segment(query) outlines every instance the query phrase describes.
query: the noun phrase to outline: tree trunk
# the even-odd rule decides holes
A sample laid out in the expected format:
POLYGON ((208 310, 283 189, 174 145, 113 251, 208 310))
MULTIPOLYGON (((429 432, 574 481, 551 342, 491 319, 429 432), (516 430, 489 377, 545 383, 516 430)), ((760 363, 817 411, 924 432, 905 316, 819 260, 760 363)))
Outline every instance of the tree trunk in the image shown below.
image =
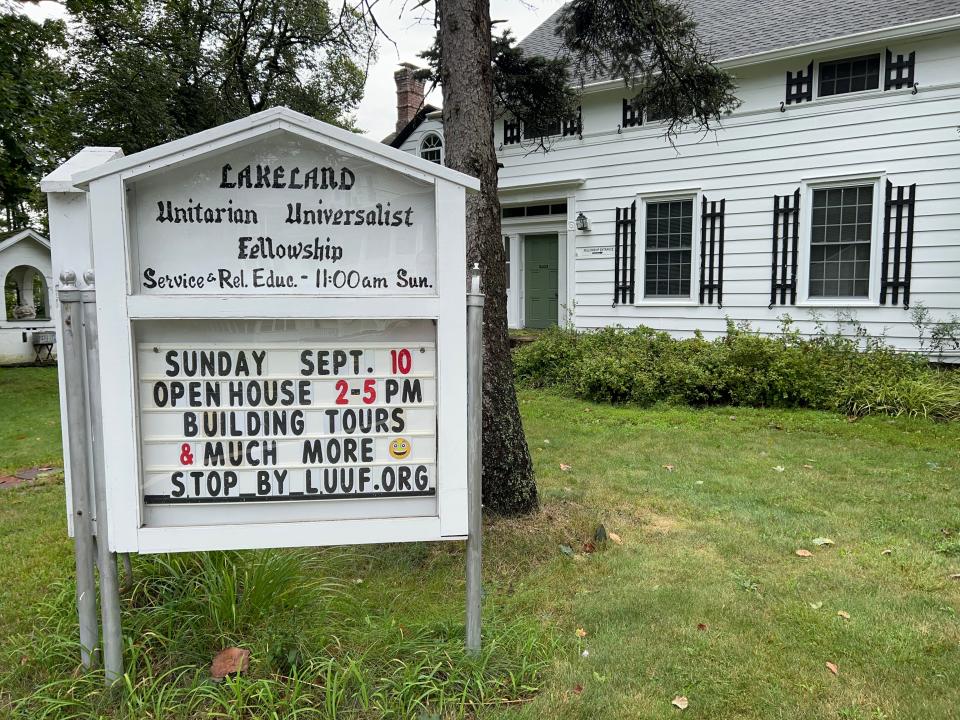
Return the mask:
POLYGON ((507 327, 506 298, 506 268, 497 191, 497 167, 493 131, 494 107, 489 0, 438 0, 441 82, 443 93, 443 119, 446 165, 481 179, 481 193, 467 195, 467 258, 469 267, 479 261, 485 297, 483 343, 483 503, 491 511, 507 514, 525 513, 535 508, 538 501, 530 454, 524 437, 514 385, 507 327))

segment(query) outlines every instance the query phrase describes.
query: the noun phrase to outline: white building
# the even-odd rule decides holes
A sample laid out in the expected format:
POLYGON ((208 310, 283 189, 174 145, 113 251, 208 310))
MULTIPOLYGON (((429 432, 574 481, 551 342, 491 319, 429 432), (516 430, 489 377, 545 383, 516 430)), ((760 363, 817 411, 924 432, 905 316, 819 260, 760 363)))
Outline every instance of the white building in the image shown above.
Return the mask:
MULTIPOLYGON (((815 0, 801 5, 737 0, 699 0, 689 5, 702 37, 722 66, 734 75, 741 104, 714 133, 684 132, 673 146, 664 138, 664 124, 631 109, 623 81, 600 77, 584 88, 579 116, 564 124, 540 149, 510 117, 496 121, 500 195, 510 265, 509 320, 512 327, 538 327, 570 319, 578 328, 642 324, 686 337, 700 329, 708 339, 724 333, 728 319, 773 333, 787 313, 808 333, 819 316, 833 329, 838 314, 855 317, 867 332, 902 348, 917 348, 919 339, 908 309, 922 303, 938 321, 960 311, 960 6, 955 0, 880 0, 866 4, 849 0, 815 0)), ((386 141, 410 152, 443 161, 441 113, 431 109, 400 117, 397 133, 386 141)), ((562 52, 552 16, 520 44, 529 52, 550 56, 562 52)), ((409 107, 406 86, 407 67, 398 72, 398 106, 409 107)))
POLYGON ((54 299, 51 294, 52 278, 50 245, 46 238, 29 229, 0 233, 0 276, 4 281, 3 311, 0 315, 0 364, 15 364, 35 361, 38 356, 45 360, 54 336, 54 323, 52 319, 52 303, 54 299), (44 341, 44 347, 38 347, 35 343, 44 341))

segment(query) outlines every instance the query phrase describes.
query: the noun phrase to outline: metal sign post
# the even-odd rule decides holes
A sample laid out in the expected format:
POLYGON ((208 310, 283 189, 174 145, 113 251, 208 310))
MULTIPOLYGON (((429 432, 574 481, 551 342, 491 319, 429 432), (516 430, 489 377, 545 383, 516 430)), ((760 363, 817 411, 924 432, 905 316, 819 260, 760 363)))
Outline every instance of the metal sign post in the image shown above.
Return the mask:
POLYGON ((468 373, 467 401, 468 411, 468 533, 466 553, 466 591, 467 595, 466 648, 469 654, 479 654, 481 643, 482 571, 482 497, 481 485, 482 471, 482 337, 484 297, 481 292, 479 266, 474 263, 470 292, 467 297, 467 351, 468 373))
POLYGON ((95 551, 91 519, 91 503, 89 498, 87 413, 84 374, 83 325, 81 295, 76 285, 76 274, 65 270, 60 277, 61 285, 58 290, 61 312, 61 362, 64 366, 66 394, 64 399, 69 427, 69 447, 76 572, 76 602, 78 611, 82 666, 88 669, 97 665, 96 650, 99 641, 94 566, 95 551))
POLYGON ((96 310, 96 295, 93 270, 88 270, 83 275, 88 288, 79 292, 82 305, 86 356, 88 400, 91 420, 91 455, 95 493, 97 562, 99 571, 101 618, 103 633, 103 656, 106 684, 111 685, 123 675, 123 663, 118 574, 116 554, 109 551, 106 494, 103 454, 103 429, 100 405, 101 393, 99 368, 100 364, 96 310))

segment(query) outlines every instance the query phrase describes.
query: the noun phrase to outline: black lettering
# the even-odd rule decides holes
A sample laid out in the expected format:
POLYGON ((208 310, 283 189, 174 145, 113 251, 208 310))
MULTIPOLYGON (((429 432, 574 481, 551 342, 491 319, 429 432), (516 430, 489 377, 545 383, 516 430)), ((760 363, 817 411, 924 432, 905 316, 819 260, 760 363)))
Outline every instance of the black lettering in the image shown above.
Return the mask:
POLYGON ((171 496, 176 498, 183 497, 186 491, 185 485, 182 479, 183 477, 183 472, 179 471, 174 471, 171 476, 171 481, 174 487, 170 494, 171 496))
POLYGON ((271 491, 270 472, 268 471, 257 471, 257 494, 261 496, 269 495, 271 491))
POLYGON ((222 178, 219 188, 232 188, 236 187, 236 183, 228 182, 228 175, 232 168, 231 164, 224 164, 222 170, 222 178))

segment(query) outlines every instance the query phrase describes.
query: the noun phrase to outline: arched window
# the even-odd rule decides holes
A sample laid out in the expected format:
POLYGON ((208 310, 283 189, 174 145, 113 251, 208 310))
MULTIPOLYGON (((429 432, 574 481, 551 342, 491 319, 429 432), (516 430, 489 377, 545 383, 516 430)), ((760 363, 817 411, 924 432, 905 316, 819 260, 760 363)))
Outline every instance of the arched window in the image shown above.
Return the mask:
POLYGON ((441 165, 443 161, 443 142, 439 135, 432 133, 428 133, 423 139, 420 146, 420 157, 427 160, 441 165))
POLYGON ((6 276, 4 284, 4 297, 7 321, 26 320, 46 320, 50 318, 49 311, 48 294, 46 281, 42 273, 34 267, 24 265, 13 268, 6 276))

